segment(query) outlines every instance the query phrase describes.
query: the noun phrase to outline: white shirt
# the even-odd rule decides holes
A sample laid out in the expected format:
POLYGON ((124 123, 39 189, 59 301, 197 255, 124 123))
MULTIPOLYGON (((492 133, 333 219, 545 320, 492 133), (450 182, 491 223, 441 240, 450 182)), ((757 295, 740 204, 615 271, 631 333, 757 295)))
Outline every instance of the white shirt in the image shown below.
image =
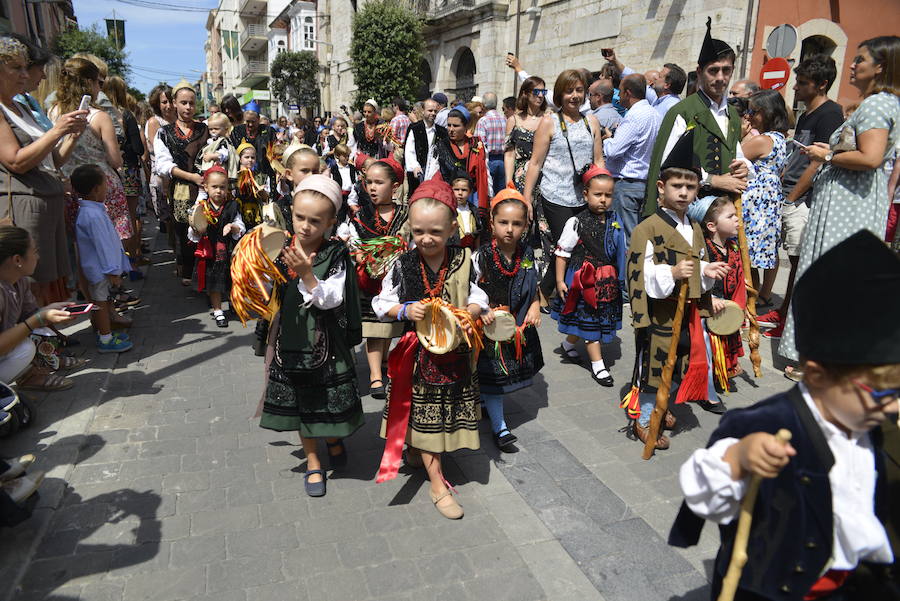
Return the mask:
MULTIPOLYGON (((714 103, 703 91, 698 89, 698 93, 710 101, 709 109, 712 114, 715 121, 719 126, 722 140, 727 139, 728 124, 729 120, 728 115, 728 106, 727 97, 723 96, 719 104, 714 103)), ((687 131, 687 123, 682 115, 678 115, 673 125, 661 159, 660 164, 663 164, 673 148, 682 135, 687 131)), ((739 140, 736 146, 735 159, 745 161, 752 174, 753 170, 752 163, 746 159, 742 150, 739 140)), ((709 175, 706 171, 701 169, 702 175, 704 179, 709 175)), ((727 173, 728 166, 723 166, 727 173)))
MULTIPOLYGON (((655 264, 654 260, 653 245, 652 241, 648 241, 645 249, 644 262, 644 278, 645 290, 650 297, 656 299, 666 299, 674 292, 675 282, 671 270, 672 266, 666 263, 655 264)), ((676 230, 692 247, 693 243, 693 228, 687 216, 682 219, 672 210, 661 207, 676 223, 676 230)), ((704 275, 703 271, 709 263, 701 260, 699 266, 701 277, 701 288, 704 293, 713 287, 715 280, 704 275)), ((705 247, 700 253, 702 258, 705 254, 705 247)))
MULTIPOLYGON (((400 282, 394 283, 394 277, 395 269, 391 268, 383 280, 381 290, 379 294, 373 298, 372 303, 373 310, 380 319, 388 322, 394 319, 387 315, 390 309, 401 303, 399 298, 400 282)), ((472 282, 470 286, 469 294, 466 305, 473 304, 479 305, 483 311, 489 310, 489 300, 487 295, 476 283, 472 282)))
POLYGON ((435 121, 435 125, 441 125, 442 127, 446 127, 449 114, 452 108, 445 107, 439 111, 436 116, 435 121))
POLYGON ((154 168, 157 175, 171 177, 172 171, 176 166, 170 151, 162 139, 160 135, 162 128, 159 128, 153 141, 153 148, 155 157, 154 168))
MULTIPOLYGON (((835 462, 829 473, 832 498, 834 535, 830 568, 840 570, 853 570, 862 559, 881 563, 893 563, 893 556, 886 531, 874 512, 874 500, 876 477, 873 447, 868 433, 854 433, 849 436, 823 418, 804 383, 800 383, 799 387, 805 401, 824 435, 835 462)), ((731 523, 736 517, 749 480, 731 480, 731 467, 722 459, 726 450, 740 440, 736 438, 723 438, 706 449, 697 449, 682 466, 680 472, 680 482, 687 504, 695 514, 722 525, 731 523)))
MULTIPOLYGON (((231 223, 238 228, 229 235, 235 240, 239 240, 246 232, 246 226, 241 217, 240 211, 238 211, 234 219, 231 223)), ((188 238, 191 242, 195 243, 199 242, 202 236, 191 226, 189 226, 188 233, 188 238)), ((192 215, 198 204, 196 201, 191 209, 190 213, 192 215)))
MULTIPOLYGON (((417 168, 422 168, 416 155, 415 146, 414 142, 404 146, 404 160, 407 172, 411 173, 417 168)), ((425 131, 427 139, 427 143, 426 156, 430 155, 431 147, 432 149, 435 133, 435 123, 430 126, 426 124, 425 131)), ((414 136, 413 130, 411 127, 408 134, 414 136)))
POLYGON ((570 258, 572 252, 580 239, 577 229, 578 217, 570 217, 567 221, 561 234, 558 240, 554 254, 559 257, 570 258))
POLYGON ((603 140, 603 152, 606 162, 606 166, 613 176, 643 180, 647 179, 653 149, 661 121, 657 112, 647 101, 643 99, 632 105, 618 126, 613 137, 603 140))
POLYGON ((324 281, 316 278, 317 284, 312 291, 309 291, 302 279, 299 279, 297 286, 299 291, 303 297, 305 307, 315 306, 323 310, 333 309, 340 306, 344 301, 344 295, 346 271, 342 265, 337 273, 333 274, 324 281))

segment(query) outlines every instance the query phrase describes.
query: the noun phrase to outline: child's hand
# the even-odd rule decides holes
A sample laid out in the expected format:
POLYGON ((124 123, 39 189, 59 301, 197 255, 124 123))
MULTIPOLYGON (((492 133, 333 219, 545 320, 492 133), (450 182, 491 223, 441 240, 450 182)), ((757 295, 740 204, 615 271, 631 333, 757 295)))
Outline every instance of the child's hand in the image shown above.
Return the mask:
POLYGON ((228 223, 223 227, 222 231, 222 235, 225 236, 229 235, 237 229, 235 225, 232 223, 228 223))
POLYGON ((208 152, 203 155, 203 161, 206 162, 218 162, 219 156, 217 153, 213 152, 208 152))
POLYGON ((712 297, 712 309, 714 316, 720 313, 725 309, 726 305, 723 299, 716 297, 712 297))
POLYGON ((671 271, 673 279, 678 280, 688 279, 692 277, 694 269, 694 261, 689 259, 685 259, 680 261, 675 265, 671 267, 671 271))
POLYGON ((423 303, 419 302, 415 302, 407 306, 406 318, 411 321, 419 321, 425 318, 426 311, 423 303))
POLYGON ((749 475, 756 475, 766 478, 775 478, 797 452, 790 444, 781 442, 772 434, 761 432, 757 432, 746 436, 726 451, 724 458, 732 467, 732 479, 739 480, 749 475))
POLYGON ((726 262, 712 262, 705 267, 703 272, 705 276, 714 279, 721 280, 730 272, 731 268, 726 262))
POLYGON ((355 216, 360 209, 359 205, 351 205, 347 204, 348 208, 350 212, 355 216))
POLYGON ((485 325, 490 325, 495 319, 495 315, 493 310, 489 309, 488 311, 482 313, 481 316, 482 323, 485 325))
POLYGON ((533 304, 529 309, 525 317, 523 324, 527 326, 532 325, 536 327, 540 326, 541 322, 540 304, 533 304))
POLYGON ((564 281, 557 281, 557 291, 560 298, 564 303, 568 292, 568 288, 564 281))
POLYGON ((286 265, 298 274, 301 278, 311 273, 313 263, 317 254, 314 252, 308 256, 299 245, 289 245, 282 250, 282 257, 286 265))

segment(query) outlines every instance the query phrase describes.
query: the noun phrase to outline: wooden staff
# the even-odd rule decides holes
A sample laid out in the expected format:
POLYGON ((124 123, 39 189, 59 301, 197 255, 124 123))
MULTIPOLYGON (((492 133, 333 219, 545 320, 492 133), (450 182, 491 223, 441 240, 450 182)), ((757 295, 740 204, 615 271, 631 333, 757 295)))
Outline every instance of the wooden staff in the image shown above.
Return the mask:
POLYGON ((656 395, 655 406, 651 416, 649 434, 645 443, 643 454, 643 459, 648 460, 653 456, 660 430, 661 423, 668 409, 668 403, 672 378, 674 369, 687 295, 689 287, 687 281, 683 280, 679 283, 679 290, 676 310, 672 325, 672 336, 665 363, 656 395))
POLYGON ((759 326, 757 320, 756 302, 758 293, 753 284, 749 252, 742 213, 742 197, 738 196, 734 203, 739 222, 738 239, 741 256, 741 261, 747 293, 747 304, 746 311, 750 324, 748 335, 748 344, 750 351, 750 357, 755 377, 761 377, 761 357, 759 351, 760 337, 759 326))
MULTIPOLYGON (((752 523, 753 512, 762 478, 758 475, 753 475, 749 484, 747 492, 741 502, 740 514, 731 556, 726 574, 723 580, 722 587, 717 601, 733 601, 743 569, 748 560, 747 549, 750 528, 752 523)), ((783 444, 788 443, 793 435, 786 429, 780 429, 775 435, 776 439, 783 444)))

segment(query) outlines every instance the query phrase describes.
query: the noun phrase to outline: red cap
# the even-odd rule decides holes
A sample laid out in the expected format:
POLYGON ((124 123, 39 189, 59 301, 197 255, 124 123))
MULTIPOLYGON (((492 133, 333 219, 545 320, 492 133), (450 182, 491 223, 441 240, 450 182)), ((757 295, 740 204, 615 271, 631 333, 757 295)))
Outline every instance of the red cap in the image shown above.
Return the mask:
POLYGON ((362 152, 356 154, 354 162, 355 167, 358 171, 362 171, 365 161, 372 158, 362 152))
POLYGON ((607 169, 599 167, 595 164, 591 164, 589 168, 582 176, 583 185, 587 185, 593 177, 602 176, 600 175, 612 177, 612 174, 607 169))
POLYGON ((440 202, 450 208, 453 215, 457 213, 456 203, 454 198, 452 189, 442 178, 439 171, 430 179, 425 181, 418 186, 409 199, 408 205, 411 207, 414 202, 423 198, 431 198, 440 202))
POLYGON ((404 169, 397 160, 392 157, 394 156, 389 156, 383 159, 379 159, 377 162, 383 163, 390 167, 394 172, 396 176, 397 182, 403 183, 404 169))
POLYGON ((211 173, 220 173, 227 177, 227 173, 223 167, 219 164, 215 164, 202 173, 202 180, 206 181, 211 173))

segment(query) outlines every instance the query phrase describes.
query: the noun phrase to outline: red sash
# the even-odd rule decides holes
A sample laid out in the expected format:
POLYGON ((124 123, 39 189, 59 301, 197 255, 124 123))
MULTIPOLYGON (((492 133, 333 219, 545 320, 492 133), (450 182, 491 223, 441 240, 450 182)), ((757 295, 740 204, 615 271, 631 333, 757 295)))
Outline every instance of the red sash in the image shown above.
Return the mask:
MULTIPOLYGON (((696 303, 692 301, 688 303, 685 309, 688 313, 685 318, 689 319, 690 347, 688 370, 683 377, 676 396, 676 403, 682 403, 686 401, 708 400, 708 369, 705 344, 703 336, 703 329, 696 303)), ((676 331, 672 335, 680 335, 676 331)))
POLYGON ((585 303, 596 310, 598 302, 609 302, 610 299, 599 298, 597 287, 598 282, 608 279, 616 280, 617 276, 615 268, 610 265, 603 265, 598 268, 586 260, 582 265, 573 275, 573 279, 567 295, 562 314, 568 314, 575 311, 579 300, 583 299, 585 303))
POLYGON ((804 596, 804 601, 813 601, 818 599, 825 598, 840 589, 852 573, 852 571, 840 570, 828 570, 812 587, 808 593, 804 596))
POLYGON ((388 377, 391 383, 388 410, 385 447, 376 479, 377 484, 396 477, 400 466, 411 411, 412 385, 416 354, 419 347, 419 341, 415 332, 411 331, 404 334, 389 355, 388 366, 388 377))
POLYGON ((203 236, 198 243, 194 254, 199 260, 196 267, 198 282, 198 291, 204 291, 206 287, 206 261, 213 258, 213 251, 212 246, 207 236, 203 236))

